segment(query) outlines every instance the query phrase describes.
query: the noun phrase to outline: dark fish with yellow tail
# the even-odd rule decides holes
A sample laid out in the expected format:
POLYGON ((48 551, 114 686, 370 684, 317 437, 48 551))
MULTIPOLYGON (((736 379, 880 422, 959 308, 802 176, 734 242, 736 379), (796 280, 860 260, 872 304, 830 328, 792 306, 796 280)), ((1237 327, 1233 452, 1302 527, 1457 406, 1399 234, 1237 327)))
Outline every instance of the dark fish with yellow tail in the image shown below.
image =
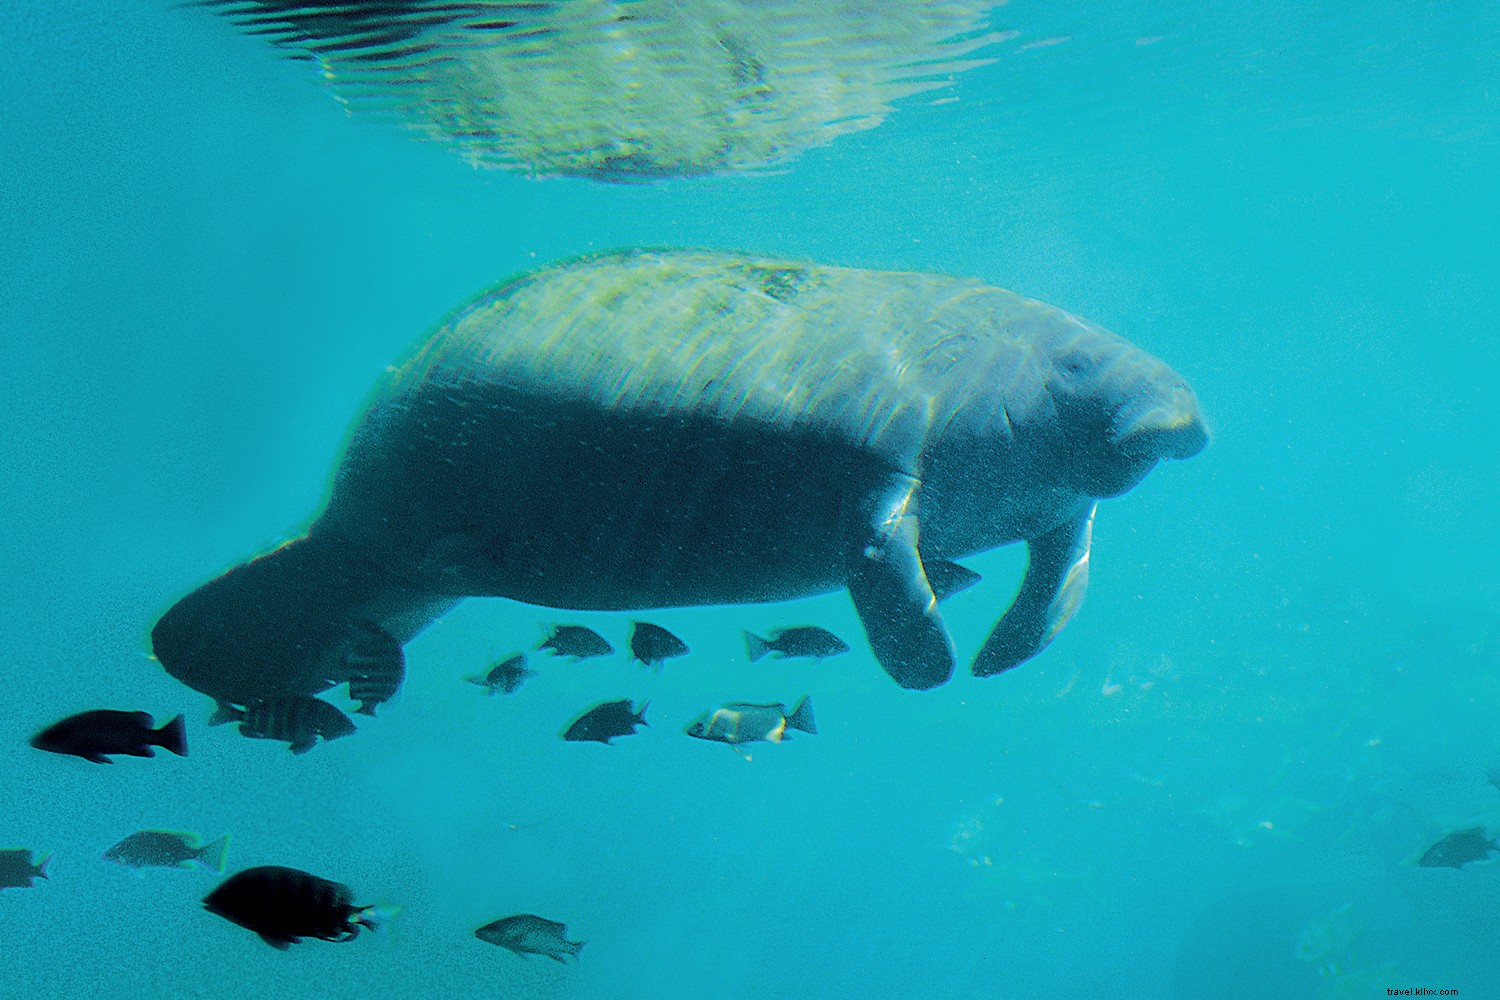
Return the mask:
POLYGON ((850 647, 837 636, 825 629, 815 626, 797 626, 772 631, 765 639, 746 630, 743 634, 748 657, 753 663, 770 653, 779 658, 811 658, 817 660, 848 652, 850 647))
POLYGON ((205 909, 257 934, 268 944, 282 951, 308 937, 337 942, 348 941, 357 936, 361 928, 376 930, 393 912, 387 907, 354 905, 352 891, 348 886, 312 875, 302 870, 279 866, 260 866, 242 871, 224 881, 203 900, 205 909))
POLYGON ((788 738, 792 729, 812 734, 817 734, 810 698, 804 697, 788 715, 785 704, 729 703, 704 714, 685 728, 687 736, 734 745, 761 741, 779 743, 788 738))
POLYGON ((299 755, 307 752, 317 745, 319 736, 325 741, 356 733, 355 724, 335 706, 314 697, 300 696, 257 700, 242 709, 221 702, 209 721, 210 726, 239 721, 239 733, 247 737, 288 742, 290 751, 299 755))
POLYGON ((614 652, 613 647, 600 635, 587 627, 575 625, 558 625, 552 627, 548 635, 537 648, 541 651, 550 651, 559 656, 569 657, 576 661, 583 659, 609 655, 614 652))
POLYGON ((33 852, 28 849, 0 849, 0 890, 8 888, 31 888, 36 878, 47 879, 46 867, 51 857, 50 853, 42 856, 34 864, 32 860, 33 852))
POLYGON ((584 943, 567 940, 567 932, 564 924, 530 914, 520 914, 496 920, 475 930, 475 936, 481 940, 503 947, 522 957, 533 954, 551 958, 563 964, 570 958, 576 958, 584 943))
POLYGON ((401 643, 384 630, 369 622, 362 622, 350 642, 350 647, 344 657, 348 680, 348 692, 351 699, 361 703, 355 713, 375 716, 375 706, 390 700, 398 691, 405 677, 405 663, 401 643))
POLYGON ((634 622, 630 639, 630 645, 633 660, 659 671, 667 659, 684 655, 689 652, 688 646, 678 637, 664 628, 647 622, 634 622))
POLYGON ((616 737, 634 734, 637 726, 646 725, 645 712, 650 702, 643 702, 639 709, 633 710, 629 701, 624 699, 600 704, 582 714, 561 734, 565 741, 594 741, 607 744, 616 737))
POLYGON ((104 859, 135 869, 154 868, 189 869, 197 866, 218 873, 223 872, 229 841, 228 834, 204 845, 197 834, 170 830, 144 830, 130 834, 104 852, 104 859))
POLYGON ((1500 843, 1487 837, 1484 828, 1476 827, 1449 833, 1428 849, 1416 863, 1420 866, 1461 868, 1468 863, 1486 860, 1490 854, 1500 851, 1500 843))
POLYGON ((112 763, 107 754, 121 754, 143 757, 154 757, 153 746, 160 746, 179 756, 186 756, 187 749, 183 716, 178 715, 158 729, 154 729, 154 719, 149 713, 111 710, 92 710, 72 715, 40 731, 30 742, 33 747, 55 753, 78 756, 96 763, 112 763))
POLYGON ((492 695, 499 691, 510 693, 516 691, 527 678, 534 676, 536 672, 525 667, 526 658, 524 653, 518 653, 495 664, 487 673, 473 675, 465 679, 469 682, 485 687, 488 694, 492 695))

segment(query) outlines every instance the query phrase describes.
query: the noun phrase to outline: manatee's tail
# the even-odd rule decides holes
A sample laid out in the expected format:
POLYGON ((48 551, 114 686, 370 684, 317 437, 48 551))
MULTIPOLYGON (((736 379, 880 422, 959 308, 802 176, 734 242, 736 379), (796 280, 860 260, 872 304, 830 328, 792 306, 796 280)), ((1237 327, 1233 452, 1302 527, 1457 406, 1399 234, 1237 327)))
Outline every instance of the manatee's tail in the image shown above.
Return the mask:
POLYGON ((180 714, 156 730, 156 744, 179 756, 187 756, 187 749, 184 716, 180 714))
POLYGON ((744 629, 743 634, 748 657, 751 662, 755 662, 764 657, 770 649, 770 645, 768 641, 744 629))
POLYGON ((215 872, 220 874, 224 871, 230 836, 226 834, 220 837, 199 849, 196 858, 199 863, 215 872))
POLYGON ((805 696, 798 704, 791 715, 787 716, 786 723, 788 729, 796 729, 806 733, 816 735, 817 731, 811 703, 810 696, 805 696))
POLYGON ((216 701, 216 707, 208 722, 208 726, 217 726, 243 720, 246 715, 245 711, 223 701, 216 701))

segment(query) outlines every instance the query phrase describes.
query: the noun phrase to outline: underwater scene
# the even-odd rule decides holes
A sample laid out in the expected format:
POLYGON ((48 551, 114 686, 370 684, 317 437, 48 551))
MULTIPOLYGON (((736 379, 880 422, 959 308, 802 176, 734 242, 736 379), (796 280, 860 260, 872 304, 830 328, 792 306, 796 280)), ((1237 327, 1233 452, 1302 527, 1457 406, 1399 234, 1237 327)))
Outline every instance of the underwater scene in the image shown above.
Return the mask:
POLYGON ((125 0, 59 0, 5 11, 0 115, 0 692, 0 998, 808 998, 819 999, 1500 997, 1500 8, 1485 2, 1040 3, 1035 0, 125 0))

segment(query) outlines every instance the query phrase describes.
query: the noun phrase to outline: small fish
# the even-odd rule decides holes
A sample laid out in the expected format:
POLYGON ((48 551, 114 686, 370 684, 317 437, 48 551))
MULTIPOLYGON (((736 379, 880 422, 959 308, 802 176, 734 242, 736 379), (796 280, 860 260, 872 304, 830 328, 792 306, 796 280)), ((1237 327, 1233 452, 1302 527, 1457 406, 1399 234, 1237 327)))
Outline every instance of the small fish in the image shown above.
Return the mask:
POLYGON ((614 652, 613 648, 601 635, 586 627, 574 625, 553 626, 546 639, 538 646, 538 650, 549 650, 557 655, 570 657, 575 660, 608 655, 614 652))
POLYGON ((326 741, 355 733, 356 728, 351 720, 333 705, 311 696, 293 696, 281 698, 256 700, 243 709, 221 702, 209 720, 210 726, 239 721, 239 733, 247 737, 288 742, 290 751, 299 755, 307 752, 317 745, 318 737, 326 741))
POLYGON ((563 739, 569 741, 595 741, 608 744, 612 738, 634 734, 637 725, 646 725, 645 712, 650 702, 643 702, 638 710, 632 710, 630 701, 624 699, 600 704, 581 715, 562 734, 563 739))
POLYGON ((105 859, 139 870, 147 867, 184 869, 199 867, 222 874, 230 838, 226 834, 205 845, 197 834, 166 830, 144 830, 128 835, 103 853, 105 859))
POLYGON ((55 753, 75 755, 97 763, 112 763, 107 754, 123 754, 142 757, 154 757, 153 746, 160 746, 179 756, 186 756, 187 750, 183 715, 178 715, 158 729, 153 729, 154 721, 150 713, 109 710, 92 710, 72 715, 42 730, 29 741, 33 747, 55 753))
POLYGON ((296 869, 278 866, 262 866, 248 869, 231 876, 205 897, 204 906, 208 911, 256 933, 271 946, 284 951, 307 936, 337 942, 348 941, 357 936, 361 927, 375 931, 394 911, 384 907, 355 905, 350 887, 296 869))
POLYGON ((498 662, 485 674, 476 674, 465 679, 470 682, 485 687, 488 694, 492 695, 499 691, 506 693, 514 693, 528 677, 535 676, 535 671, 525 668, 526 658, 524 653, 518 653, 502 661, 498 662))
POLYGON ((979 583, 982 578, 980 574, 957 563, 945 560, 923 560, 925 574, 937 600, 942 601, 979 583))
POLYGON ((645 665, 660 671, 664 663, 667 659, 687 654, 689 650, 684 642, 666 629, 653 624, 634 621, 630 638, 630 646, 632 653, 632 661, 639 661, 645 665))
POLYGON ((384 630, 369 622, 363 622, 344 657, 349 697, 361 703, 355 711, 359 714, 375 716, 375 706, 390 700, 399 690, 405 675, 405 663, 401 643, 384 630))
POLYGON ((46 867, 51 857, 50 853, 42 856, 36 863, 31 862, 33 852, 27 849, 0 849, 0 890, 8 888, 30 888, 36 878, 47 879, 46 867))
POLYGON ((1486 838, 1483 827, 1475 827, 1447 834, 1426 851, 1417 862, 1418 866, 1460 868, 1469 863, 1486 859, 1493 852, 1500 851, 1500 842, 1486 838))
POLYGON ((565 964, 569 957, 575 958, 585 943, 567 941, 566 925, 531 914, 520 914, 496 920, 477 929, 474 933, 479 939, 505 948, 523 957, 530 954, 543 955, 565 964))
POLYGON ((729 703, 702 715, 685 729, 686 734, 696 738, 734 745, 762 741, 778 743, 789 737, 789 730, 797 729, 810 734, 817 734, 810 698, 804 697, 790 714, 786 714, 786 706, 782 704, 729 703))
POLYGON ((768 638, 761 638, 748 631, 743 632, 748 658, 755 663, 770 652, 782 658, 805 657, 821 660, 826 657, 848 652, 850 647, 830 631, 815 626, 799 626, 773 631, 768 638))

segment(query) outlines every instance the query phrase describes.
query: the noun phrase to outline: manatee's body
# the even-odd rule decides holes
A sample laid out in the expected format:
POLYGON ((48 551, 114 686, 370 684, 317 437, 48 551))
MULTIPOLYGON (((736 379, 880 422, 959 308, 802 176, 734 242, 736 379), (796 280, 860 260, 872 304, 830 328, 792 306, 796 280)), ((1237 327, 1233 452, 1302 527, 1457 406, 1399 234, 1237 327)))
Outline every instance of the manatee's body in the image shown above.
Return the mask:
POLYGON ((775 601, 849 588, 878 660, 904 686, 929 687, 950 676, 954 653, 921 561, 950 560, 1022 539, 1031 542, 1031 564, 1020 594, 974 663, 976 674, 1004 670, 1041 650, 1082 598, 1094 501, 1132 488, 1161 457, 1188 458, 1207 441, 1194 395, 1172 369, 1114 335, 1050 306, 971 280, 926 274, 861 271, 704 252, 625 252, 565 263, 503 284, 459 311, 394 373, 354 433, 328 504, 308 535, 204 585, 164 616, 153 635, 157 656, 173 675, 226 701, 321 689, 344 678, 349 636, 368 620, 404 642, 462 596, 498 596, 556 608, 608 610, 775 601))

